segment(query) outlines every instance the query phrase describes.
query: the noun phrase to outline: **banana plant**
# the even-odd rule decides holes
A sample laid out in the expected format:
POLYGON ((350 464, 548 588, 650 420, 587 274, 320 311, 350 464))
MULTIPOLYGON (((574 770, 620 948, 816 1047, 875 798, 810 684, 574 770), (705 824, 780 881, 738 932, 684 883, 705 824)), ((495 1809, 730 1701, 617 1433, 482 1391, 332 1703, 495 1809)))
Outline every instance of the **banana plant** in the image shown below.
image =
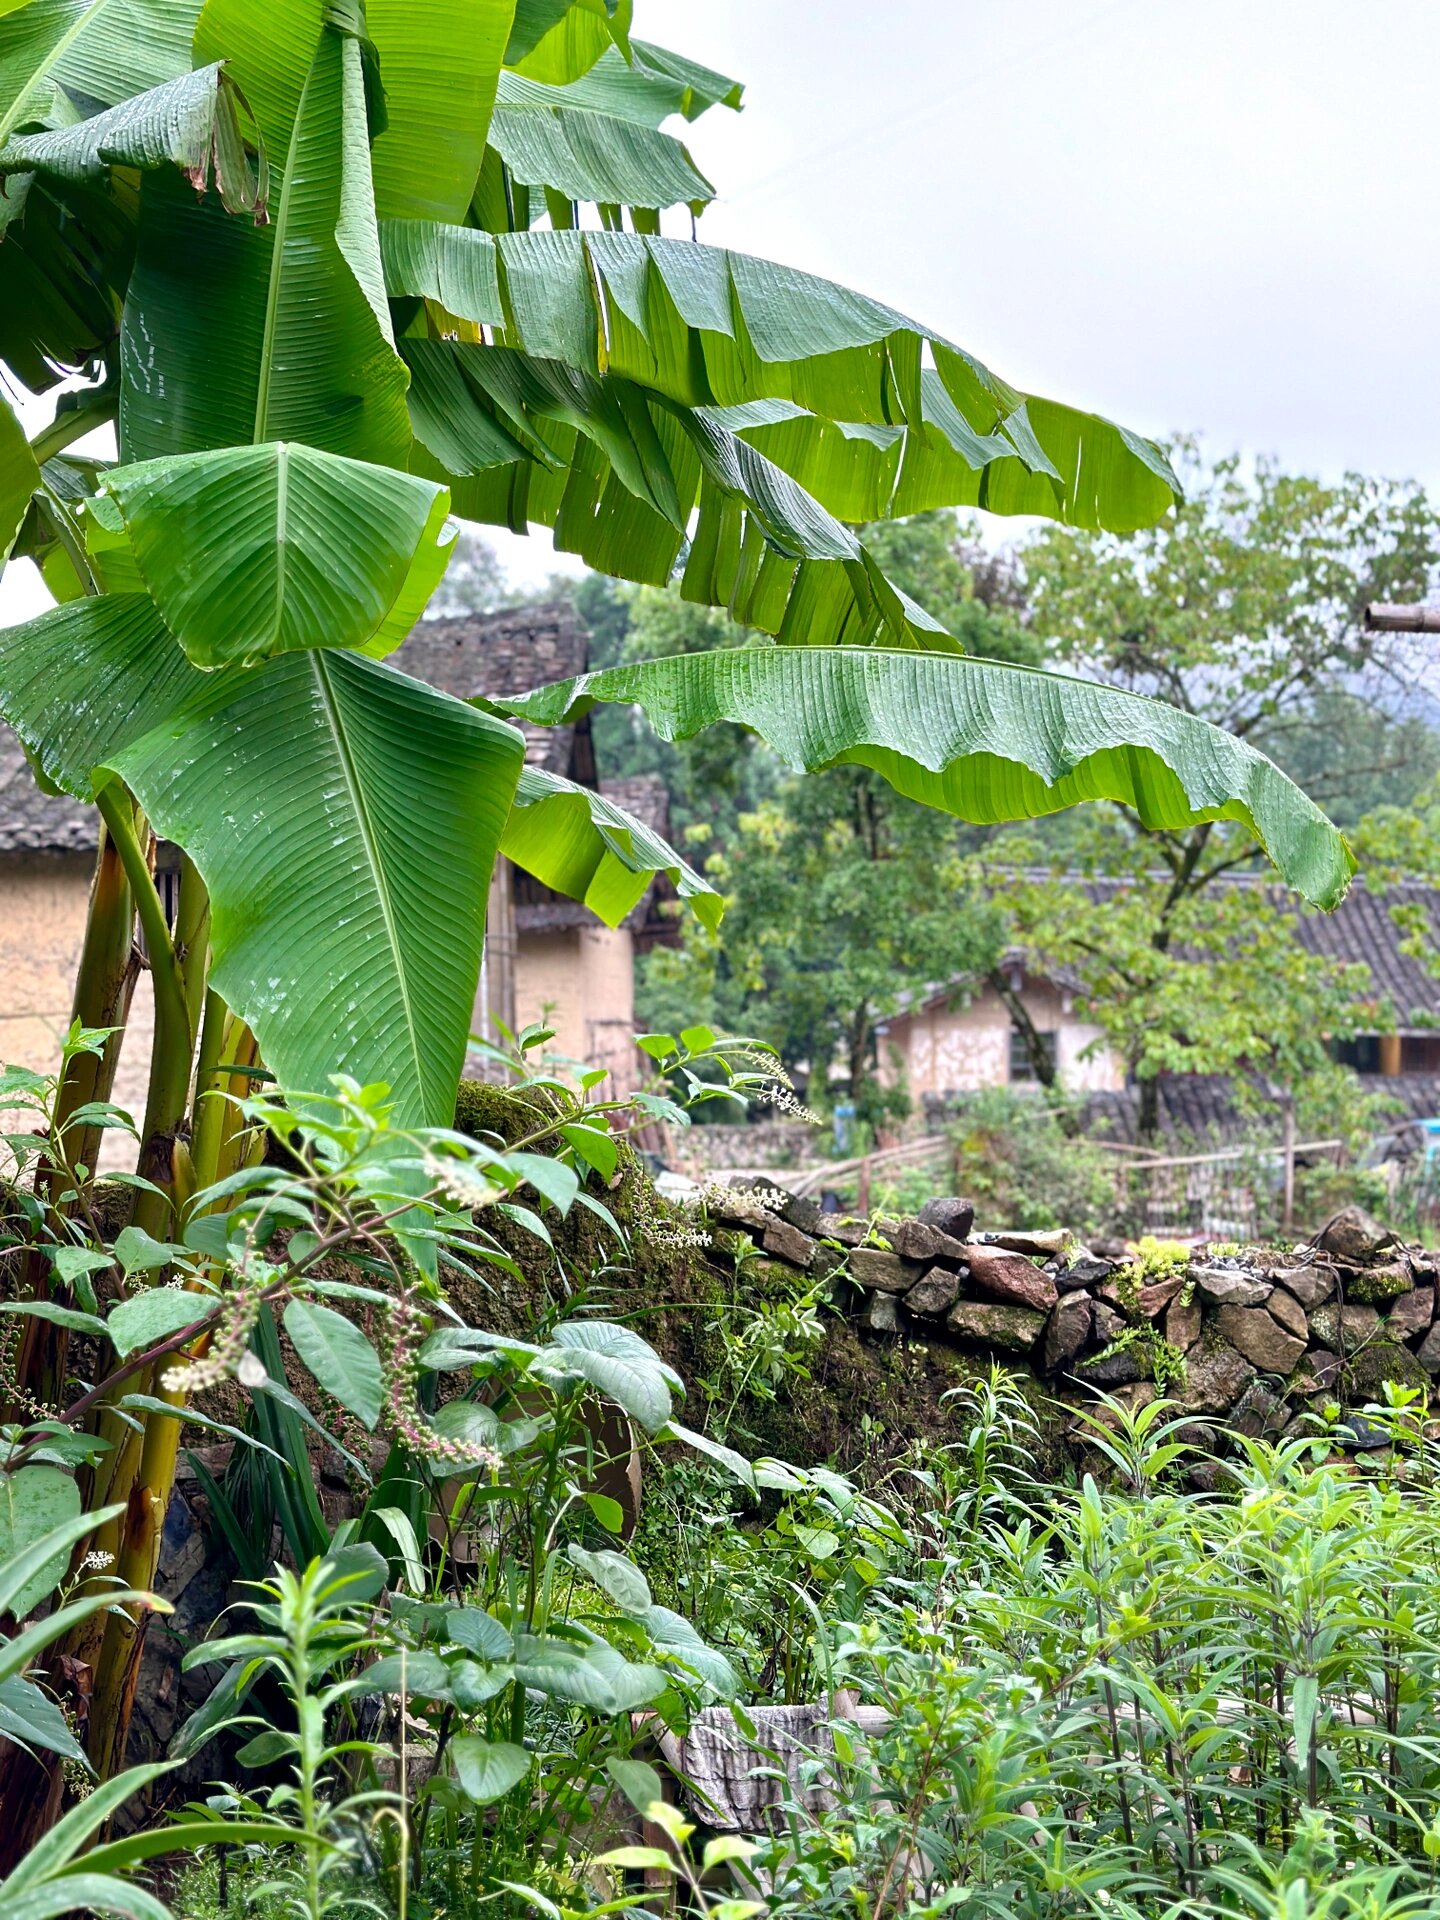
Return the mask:
MULTIPOLYGON (((1339 833, 1267 760, 1158 702, 967 657, 941 623, 888 581, 856 525, 948 503, 1124 531, 1156 522, 1179 496, 1163 451, 1127 427, 1015 388, 955 342, 866 295, 693 237, 711 190, 673 126, 741 101, 729 78, 632 36, 625 0, 23 0, 0 11, 0 362, 32 392, 67 382, 52 423, 29 441, 0 400, 0 554, 34 558, 58 605, 0 635, 0 706, 46 784, 96 806, 100 850, 74 1004, 80 1032, 123 1026, 136 922, 154 978, 156 1019, 133 1224, 162 1242, 178 1239, 193 1194, 234 1172, 246 1138, 218 1116, 258 1060, 288 1087, 322 1087, 335 1072, 389 1085, 398 1126, 450 1122, 479 970, 489 876, 498 851, 617 924, 660 870, 713 925, 720 903, 676 853, 619 808, 525 766, 516 717, 558 722, 596 699, 636 701, 668 738, 726 717, 757 729, 797 768, 863 761, 916 799, 974 821, 1008 820, 1106 796, 1154 824, 1242 818, 1308 900, 1334 906, 1352 865, 1339 833), (528 530, 628 581, 669 581, 683 553, 682 594, 727 611, 766 644, 592 676, 488 711, 433 691, 386 664, 443 575, 457 517, 528 530), (157 838, 182 850, 178 903, 166 914, 152 875, 157 838), (75 442, 103 423, 115 425, 117 458, 81 454, 75 442)), ((106 1426, 104 1498, 125 1505, 118 1573, 136 1589, 152 1579, 179 1422, 106 1426)), ((33 1318, 19 1368, 23 1393, 45 1399, 64 1375, 65 1326, 33 1318)), ((88 1113, 107 1096, 114 1047, 68 1059, 60 1112, 88 1113)), ((55 1216, 77 1207, 76 1179, 40 1177, 55 1216)))

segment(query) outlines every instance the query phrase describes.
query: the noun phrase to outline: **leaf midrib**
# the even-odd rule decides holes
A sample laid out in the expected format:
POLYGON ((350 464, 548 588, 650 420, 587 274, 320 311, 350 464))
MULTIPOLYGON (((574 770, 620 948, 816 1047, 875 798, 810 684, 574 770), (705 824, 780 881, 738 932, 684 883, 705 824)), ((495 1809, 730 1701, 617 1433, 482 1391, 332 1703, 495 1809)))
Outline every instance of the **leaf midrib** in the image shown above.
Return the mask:
POLYGON ((310 664, 344 777, 371 874, 394 961, 404 1013, 405 1031, 412 1056, 416 1088, 425 1107, 426 1079, 403 950, 399 937, 394 907, 355 759, 352 752, 322 649, 309 650, 310 664))

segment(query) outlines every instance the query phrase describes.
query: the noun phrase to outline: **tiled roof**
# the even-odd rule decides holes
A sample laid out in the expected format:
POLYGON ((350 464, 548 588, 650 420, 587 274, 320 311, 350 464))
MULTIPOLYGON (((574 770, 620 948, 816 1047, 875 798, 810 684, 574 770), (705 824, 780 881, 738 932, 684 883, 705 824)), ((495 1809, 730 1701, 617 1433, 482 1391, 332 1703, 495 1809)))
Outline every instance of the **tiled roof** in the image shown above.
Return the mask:
POLYGON ((97 817, 91 808, 66 796, 49 796, 40 789, 17 737, 0 722, 0 855, 19 853, 55 854, 93 853, 97 843, 97 817))
MULTIPOLYGON (((1228 876, 1214 885, 1259 890, 1294 915, 1296 938, 1307 951, 1345 964, 1364 964, 1369 970, 1375 999, 1388 999, 1396 1020, 1381 1023, 1384 1031, 1433 1033, 1440 1016, 1440 976, 1432 975, 1422 962, 1404 950, 1408 929, 1399 922, 1417 913, 1429 930, 1428 946, 1440 956, 1440 890, 1419 882, 1404 882, 1372 892, 1358 879, 1338 908, 1328 914, 1304 906, 1293 893, 1261 877, 1228 876)), ((983 983, 962 976, 951 981, 930 983, 916 993, 904 996, 892 1021, 937 1006, 965 1003, 983 983)), ((1042 956, 1016 949, 1006 953, 1001 966, 1015 966, 1072 991, 1078 990, 1078 979, 1064 966, 1046 967, 1042 956)), ((1070 877, 1100 907, 1131 883, 1080 876, 1070 877)))

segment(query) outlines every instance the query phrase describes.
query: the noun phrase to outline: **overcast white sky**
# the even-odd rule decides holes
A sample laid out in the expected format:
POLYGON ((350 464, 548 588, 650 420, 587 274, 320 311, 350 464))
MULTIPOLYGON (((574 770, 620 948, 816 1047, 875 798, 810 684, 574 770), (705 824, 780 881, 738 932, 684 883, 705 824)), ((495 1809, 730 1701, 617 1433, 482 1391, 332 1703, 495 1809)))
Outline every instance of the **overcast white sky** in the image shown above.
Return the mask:
MULTIPOLYGON (((636 32, 745 80, 746 111, 715 110, 686 134, 694 156, 720 189, 701 236, 825 274, 881 297, 967 346, 1016 385, 1097 409, 1149 434, 1198 428, 1212 449, 1264 452, 1329 477, 1351 468, 1422 480, 1440 496, 1440 244, 1440 121, 1433 94, 1440 63, 1440 3, 1430 0, 956 0, 636 0, 636 32)), ((555 564, 546 541, 504 541, 513 574, 535 580, 555 564)))

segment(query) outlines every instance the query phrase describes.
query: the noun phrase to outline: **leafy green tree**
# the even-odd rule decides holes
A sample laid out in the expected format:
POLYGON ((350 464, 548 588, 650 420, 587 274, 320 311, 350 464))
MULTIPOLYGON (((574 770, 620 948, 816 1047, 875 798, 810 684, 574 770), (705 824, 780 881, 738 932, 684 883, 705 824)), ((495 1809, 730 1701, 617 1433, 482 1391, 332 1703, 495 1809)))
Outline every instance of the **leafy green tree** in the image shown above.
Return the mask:
MULTIPOLYGON (((661 586, 685 550, 682 597, 725 612, 767 643, 624 664, 503 703, 506 714, 556 724, 598 702, 639 706, 666 739, 726 720, 755 729, 796 771, 853 762, 944 812, 992 823, 1108 796, 1172 833, 1221 811, 1252 828, 1289 882, 1327 906, 1344 891, 1348 857, 1325 816, 1249 746, 1176 709, 963 655, 940 619, 896 588, 855 526, 939 506, 981 506, 1123 531, 1155 523, 1177 498, 1162 450, 1100 417, 1018 391, 947 339, 876 301, 748 255, 660 234, 662 215, 687 229, 714 191, 667 122, 740 101, 734 81, 634 37, 620 0, 274 0, 22 0, 0 12, 0 361, 33 392, 82 375, 87 394, 31 442, 0 405, 0 552, 34 556, 61 605, 0 639, 0 708, 49 782, 96 807, 104 828, 73 1006, 81 1030, 124 1026, 138 924, 154 982, 155 1028, 132 1224, 162 1245, 188 1229, 191 1196, 240 1168, 245 1143, 218 1097, 260 1060, 290 1090, 322 1088, 337 1071, 390 1088, 395 1126, 451 1123, 478 973, 488 884, 496 851, 615 922, 661 868, 712 921, 719 902, 677 855, 613 806, 525 765, 520 731, 385 665, 444 576, 450 519, 543 528, 597 571, 661 586), (161 838, 182 850, 174 913, 155 886, 152 854, 161 838), (117 424, 117 464, 72 455, 72 442, 106 419, 117 424)), ((115 1572, 136 1591, 152 1580, 178 1449, 179 1420, 129 1422, 102 1404, 104 1497, 125 1510, 115 1572)), ((140 1623, 121 1611, 84 1655, 107 1678, 90 1711, 94 1752, 121 1752, 140 1623)), ((77 1158, 91 1169, 115 1052, 69 1054, 59 1119, 83 1118, 77 1158)), ((29 1317, 13 1412, 53 1402, 68 1365, 64 1325, 29 1317)), ((84 1212, 76 1174, 51 1165, 40 1183, 57 1222, 84 1212)), ((23 1285, 48 1298, 52 1271, 33 1253, 23 1285)))
MULTIPOLYGON (((1439 556, 1434 513, 1420 489, 1350 476, 1335 487, 1231 456, 1207 468, 1192 448, 1181 448, 1187 500, 1165 523, 1131 536, 1049 529, 1027 544, 1022 558, 1034 632, 1054 665, 1156 695, 1316 774, 1351 817, 1376 778, 1389 778, 1415 730, 1381 722, 1357 690, 1403 666, 1362 623, 1367 599, 1413 597, 1424 589, 1439 556), (1353 743, 1347 756, 1335 750, 1341 733, 1353 743)), ((1286 950, 1286 910, 1251 891, 1231 896, 1216 885, 1264 858, 1250 825, 1227 810, 1179 828, 1156 827, 1123 805, 1068 821, 1049 841, 1025 835, 1007 841, 1000 887, 1017 938, 1043 964, 1067 966, 1083 984, 1079 1000, 1141 1083, 1141 1138, 1152 1138, 1159 1123, 1155 1075, 1163 1069, 1222 1071, 1268 1054, 1250 1028, 1264 1011, 1276 1036, 1288 1028, 1284 1008, 1267 1007, 1268 971, 1286 950), (1086 888, 1091 875, 1119 882, 1098 911, 1086 888)), ((1332 991, 1299 956, 1281 968, 1289 984, 1320 994, 1314 1010, 1343 1031, 1344 983, 1332 991)), ((1299 1055, 1277 1037, 1276 1070, 1282 1080, 1299 1072, 1299 1055)), ((1036 1041, 1031 1050, 1038 1075, 1052 1072, 1036 1041)), ((1303 997, 1286 1004, 1303 1017, 1303 997)))
POLYGON ((734 843, 708 863, 707 874, 726 893, 727 915, 722 937, 689 929, 679 951, 658 949, 645 960, 640 1005, 646 1022, 661 1024, 697 1007, 731 1031, 756 1033, 776 1046, 789 1068, 808 1068, 811 1106, 826 1104, 834 1081, 863 1117, 872 1120, 909 1107, 904 1088, 882 1089, 876 1077, 876 1023, 896 1011, 905 993, 953 976, 983 974, 997 959, 1004 934, 1000 918, 967 883, 955 828, 936 812, 902 800, 870 769, 841 768, 812 781, 789 781, 773 800, 740 818, 734 843))

